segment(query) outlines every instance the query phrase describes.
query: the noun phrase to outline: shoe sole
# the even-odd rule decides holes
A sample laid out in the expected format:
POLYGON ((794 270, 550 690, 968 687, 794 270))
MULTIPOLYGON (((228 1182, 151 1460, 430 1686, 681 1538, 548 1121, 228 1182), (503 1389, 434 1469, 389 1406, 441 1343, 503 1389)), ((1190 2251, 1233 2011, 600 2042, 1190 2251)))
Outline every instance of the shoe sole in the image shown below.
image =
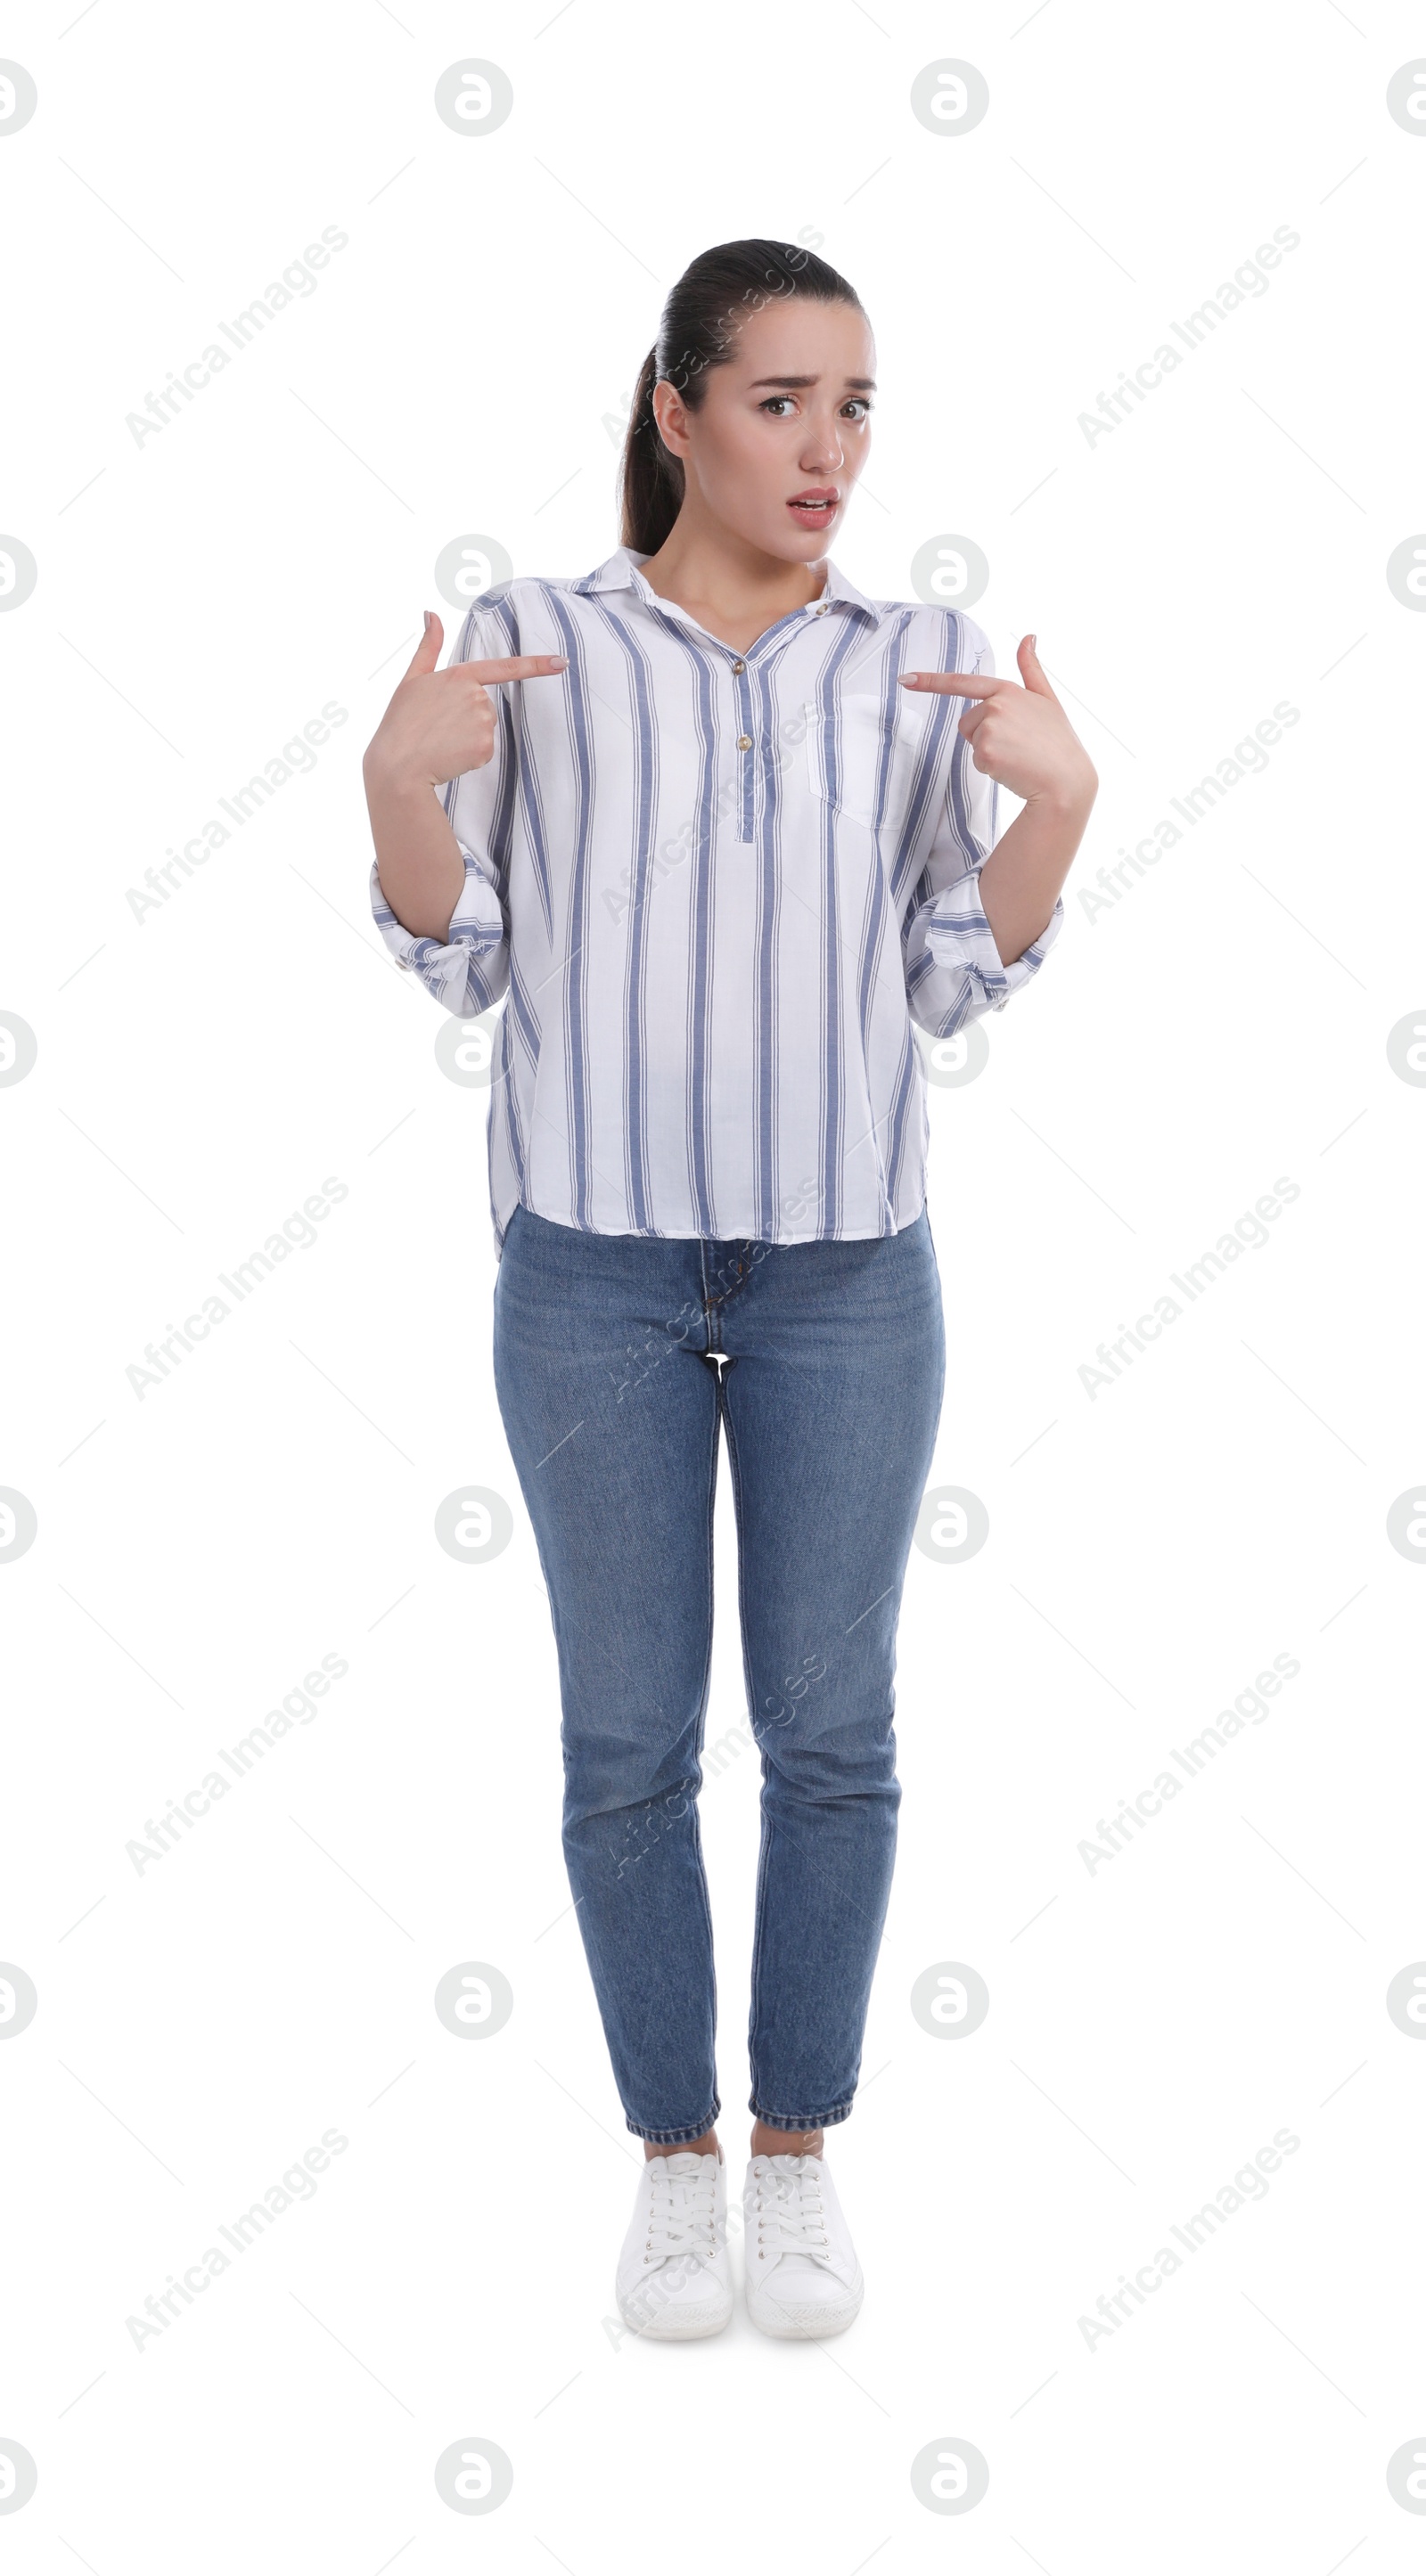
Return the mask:
POLYGON ((674 2309, 650 2322, 641 2322, 639 2317, 621 2298, 617 2300, 621 2317, 630 2330, 646 2341, 681 2341, 707 2338, 724 2330, 732 2318, 733 2302, 730 2295, 726 2307, 696 2311, 679 2319, 674 2309))
POLYGON ((864 2284, 859 2274, 854 2293, 845 2302, 818 2312, 818 2322, 810 2323, 796 2320, 772 2302, 756 2302, 750 2294, 747 2300, 748 2316, 760 2332, 774 2339, 795 2340, 822 2340, 843 2332, 854 2322, 863 2302, 864 2284))

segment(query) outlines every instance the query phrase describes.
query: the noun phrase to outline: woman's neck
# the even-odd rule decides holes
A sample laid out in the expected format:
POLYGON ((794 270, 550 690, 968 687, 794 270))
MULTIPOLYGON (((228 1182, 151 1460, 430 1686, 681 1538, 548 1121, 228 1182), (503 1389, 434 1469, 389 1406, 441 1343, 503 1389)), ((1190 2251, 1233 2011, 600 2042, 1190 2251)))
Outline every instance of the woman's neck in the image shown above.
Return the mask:
POLYGON ((637 567, 656 594, 686 609, 708 631, 740 651, 746 651, 772 624, 819 599, 826 585, 826 562, 786 562, 748 545, 682 532, 679 522, 661 546, 637 567))

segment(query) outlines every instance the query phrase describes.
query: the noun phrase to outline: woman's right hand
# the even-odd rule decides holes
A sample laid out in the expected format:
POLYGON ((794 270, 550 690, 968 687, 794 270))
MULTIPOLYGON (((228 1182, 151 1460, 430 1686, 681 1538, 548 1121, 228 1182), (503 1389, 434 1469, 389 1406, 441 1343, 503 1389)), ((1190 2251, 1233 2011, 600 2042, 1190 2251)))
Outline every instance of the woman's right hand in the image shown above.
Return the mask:
POLYGON ((556 674, 567 666, 567 657, 547 654, 455 663, 442 672, 435 669, 444 640, 441 619, 428 610, 422 639, 388 706, 364 756, 364 771, 389 786, 437 785, 488 763, 494 751, 497 708, 485 684, 556 674))

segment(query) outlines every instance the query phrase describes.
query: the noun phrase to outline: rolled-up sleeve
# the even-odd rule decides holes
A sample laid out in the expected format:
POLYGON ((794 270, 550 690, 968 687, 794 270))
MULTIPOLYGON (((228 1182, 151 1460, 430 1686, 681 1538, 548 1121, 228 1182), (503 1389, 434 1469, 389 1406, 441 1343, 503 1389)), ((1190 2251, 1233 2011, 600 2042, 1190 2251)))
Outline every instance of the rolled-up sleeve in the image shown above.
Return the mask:
MULTIPOLYGON (((494 751, 489 762, 446 783, 438 793, 462 857, 465 878, 444 941, 411 933, 392 911, 373 861, 369 884, 373 917, 398 966, 415 974, 433 998, 458 1017, 469 1019, 489 1009, 503 997, 509 985, 508 864, 516 769, 513 715, 506 688, 492 685, 498 716, 494 751)), ((494 659, 511 651, 507 630, 492 610, 471 609, 449 661, 494 659)))
MULTIPOLYGON (((1058 898, 1046 927, 1012 964, 1003 963, 980 899, 979 875, 997 840, 997 784, 973 764, 971 743, 957 729, 969 700, 948 699, 956 737, 935 836, 902 928, 906 988, 911 1017, 935 1037, 952 1036, 969 1021, 1005 1004, 1038 970, 1064 924, 1063 898, 1058 898)), ((993 676, 993 651, 984 633, 973 620, 957 615, 961 657, 945 666, 993 676)))

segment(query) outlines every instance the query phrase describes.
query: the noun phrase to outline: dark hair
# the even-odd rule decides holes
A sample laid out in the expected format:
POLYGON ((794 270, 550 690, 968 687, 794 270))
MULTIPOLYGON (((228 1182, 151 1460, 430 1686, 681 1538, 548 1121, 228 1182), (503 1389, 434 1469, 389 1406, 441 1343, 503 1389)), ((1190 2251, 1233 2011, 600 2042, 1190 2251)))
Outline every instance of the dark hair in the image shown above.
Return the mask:
POLYGON ((728 363, 735 353, 739 325, 749 312, 776 298, 794 295, 825 303, 841 302, 863 311, 858 295, 842 275, 805 246, 757 238, 719 244, 696 256, 673 287, 664 303, 658 338, 640 370, 622 454, 619 486, 622 509, 620 543, 646 555, 657 551, 673 527, 682 504, 685 478, 682 462, 664 444, 652 408, 653 387, 663 378, 676 385, 690 411, 702 408, 708 368, 728 363))

